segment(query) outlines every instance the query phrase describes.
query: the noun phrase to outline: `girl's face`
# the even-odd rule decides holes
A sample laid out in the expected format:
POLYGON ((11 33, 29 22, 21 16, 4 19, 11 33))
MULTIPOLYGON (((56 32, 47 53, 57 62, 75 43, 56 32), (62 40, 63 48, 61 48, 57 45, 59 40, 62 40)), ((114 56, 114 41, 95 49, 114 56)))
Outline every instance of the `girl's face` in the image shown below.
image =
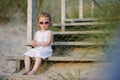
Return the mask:
POLYGON ((39 25, 42 31, 43 30, 47 30, 49 27, 51 23, 52 22, 50 22, 48 17, 42 17, 40 18, 39 19, 39 25))

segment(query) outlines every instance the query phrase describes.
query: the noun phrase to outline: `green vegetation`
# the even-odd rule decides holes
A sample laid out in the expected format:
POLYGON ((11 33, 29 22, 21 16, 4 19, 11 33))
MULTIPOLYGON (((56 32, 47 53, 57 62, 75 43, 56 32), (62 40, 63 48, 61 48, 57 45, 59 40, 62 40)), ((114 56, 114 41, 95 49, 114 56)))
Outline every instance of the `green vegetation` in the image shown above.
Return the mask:
MULTIPOLYGON (((18 12, 21 14, 22 14, 22 19, 25 20, 26 20, 27 10, 27 0, 5 0, 7 1, 1 0, 0 3, 0 8, 1 14, 0 12, 0 17, 6 17, 10 18, 18 12)), ((105 0, 107 1, 99 1, 97 5, 96 6, 95 14, 96 13, 94 16, 99 18, 103 18, 103 20, 112 19, 114 17, 120 16, 119 15, 120 11, 119 10, 120 5, 119 0, 113 0, 109 1, 105 0)), ((60 17, 61 13, 60 15, 61 10, 60 5, 61 7, 60 0, 33 0, 35 1, 34 4, 34 14, 35 18, 36 18, 40 11, 45 11, 50 12, 53 18, 53 21, 56 22, 60 22, 60 19, 61 15, 60 17)), ((66 18, 78 18, 78 6, 79 2, 78 1, 80 0, 66 0, 67 4, 66 8, 67 12, 66 16, 68 17, 66 18)), ((84 17, 91 17, 90 14, 91 4, 91 0, 84 0, 85 4, 84 2, 84 17)))
MULTIPOLYGON (((106 34, 98 35, 100 34, 88 35, 58 35, 54 37, 55 41, 89 41, 95 41, 100 42, 98 41, 108 42, 108 40, 112 37, 115 30, 118 27, 120 16, 119 17, 120 11, 120 1, 118 0, 113 0, 109 1, 105 0, 107 1, 100 1, 95 5, 94 16, 96 18, 100 19, 100 21, 105 23, 104 25, 90 26, 83 26, 69 27, 69 26, 65 29, 68 31, 76 31, 93 30, 99 30, 110 31, 110 34, 106 34)), ((8 20, 21 21, 26 22, 27 18, 27 0, 5 0, 7 1, 1 0, 0 3, 1 7, 0 5, 0 18, 6 18, 6 17, 10 19, 8 20)), ((60 9, 61 4, 61 0, 34 0, 34 20, 35 22, 36 18, 40 11, 46 11, 52 14, 53 23, 60 23, 61 19, 61 7, 60 9)), ((78 18, 79 14, 78 12, 78 8, 79 0, 66 0, 67 3, 66 8, 67 12, 66 14, 67 18, 78 18)), ((84 0, 84 17, 91 17, 91 0, 84 0)), ((60 28, 56 27, 52 27, 50 28, 54 31, 60 31, 60 28)), ((59 51, 59 49, 57 49, 61 54, 62 49, 61 47, 59 51)), ((35 24, 35 30, 38 29, 35 24)), ((1 19, 0 20, 1 22, 1 19)))
POLYGON ((57 77, 57 78, 46 75, 49 79, 54 80, 80 80, 80 69, 75 69, 74 72, 75 70, 75 74, 72 74, 68 69, 68 73, 67 71, 64 75, 56 72, 57 71, 52 71, 56 73, 57 77))
MULTIPOLYGON (((99 0, 98 4, 95 5, 94 16, 96 18, 100 20, 100 21, 105 23, 104 25, 90 26, 75 26, 77 27, 71 26, 73 27, 69 26, 67 27, 67 31, 76 31, 93 30, 104 30, 105 32, 109 30, 109 33, 107 34, 95 34, 79 35, 59 35, 55 36, 54 41, 94 41, 98 42, 101 41, 105 43, 109 43, 110 40, 115 33, 115 31, 120 25, 119 20, 120 22, 120 0, 103 0, 99 0)), ((26 23, 27 19, 27 0, 0 0, 0 20, 1 22, 1 18, 3 21, 3 18, 8 18, 10 21, 16 19, 20 21, 22 21, 26 23)), ((34 0, 34 20, 36 20, 36 18, 40 11, 46 11, 50 13, 51 13, 52 17, 54 23, 60 23, 61 19, 61 10, 60 5, 61 7, 60 0, 34 0)), ((78 10, 78 1, 80 0, 67 0, 67 7, 66 5, 67 12, 66 14, 67 18, 78 18, 79 15, 78 10)), ((58 55, 56 56, 60 55, 60 56, 64 54, 63 50, 64 51, 72 48, 75 46, 68 47, 70 46, 53 46, 53 47, 55 50, 55 56, 58 55)), ((85 0, 83 1, 87 3, 84 4, 84 17, 91 17, 90 12, 90 1, 92 0, 85 0)), ((66 77, 62 76, 59 74, 61 76, 62 80, 80 80, 78 79, 80 78, 76 79, 72 79, 75 77, 73 77, 70 79, 71 74, 68 79, 66 77)), ((54 31, 60 31, 60 29, 56 27, 52 27, 50 28, 54 31)), ((47 67, 46 64, 44 64, 42 65, 46 67, 42 67, 45 68, 47 67)), ((97 46, 100 48, 105 48, 102 46, 97 46)), ((35 24, 35 26, 35 31, 37 28, 35 24)), ((76 47, 80 47, 82 46, 78 46, 76 47)), ((58 79, 54 79, 52 80, 56 80, 58 79)), ((44 70, 43 68, 42 70, 44 70)))
POLYGON ((11 21, 13 18, 20 17, 21 17, 21 20, 26 21, 27 17, 27 0, 9 0, 3 1, 5 0, 0 0, 0 6, 1 4, 0 9, 0 18, 2 18, 6 17, 10 19, 11 21), (18 14, 18 15, 17 16, 17 14, 18 14))

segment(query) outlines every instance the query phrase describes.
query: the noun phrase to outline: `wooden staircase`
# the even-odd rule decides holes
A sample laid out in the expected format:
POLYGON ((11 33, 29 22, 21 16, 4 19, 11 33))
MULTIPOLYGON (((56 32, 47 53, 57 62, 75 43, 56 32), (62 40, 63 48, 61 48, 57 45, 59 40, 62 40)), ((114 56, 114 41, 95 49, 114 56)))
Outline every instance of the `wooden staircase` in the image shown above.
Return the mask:
MULTIPOLYGON (((55 56, 53 55, 54 56, 47 58, 49 59, 47 59, 43 61, 56 62, 102 62, 106 61, 106 58, 104 56, 99 58, 98 56, 98 58, 94 58, 93 56, 93 58, 81 57, 68 56, 64 56, 64 54, 62 55, 58 56, 60 55, 55 56)), ((59 41, 54 41, 52 45, 59 48, 59 46, 64 46, 68 47, 73 46, 76 48, 77 45, 79 49, 80 48, 85 46, 85 48, 93 46, 103 46, 104 44, 104 42, 100 42, 86 41, 63 41, 57 42, 59 41)), ((110 31, 105 32, 101 30, 93 30, 81 31, 77 30, 79 31, 67 31, 53 32, 54 36, 58 36, 59 35, 63 36, 70 35, 79 35, 77 34, 82 35, 83 35, 90 34, 88 35, 99 34, 97 35, 104 34, 108 34, 109 32, 110 31)), ((21 70, 20 64, 22 63, 20 62, 24 60, 24 57, 22 56, 6 56, 5 58, 8 60, 12 61, 16 61, 17 68, 16 66, 17 73, 18 72, 21 70)), ((87 51, 85 51, 87 52, 83 54, 88 54, 90 50, 89 50, 87 51)), ((90 55, 94 55, 94 53, 91 54, 90 52, 90 55)), ((78 56, 81 55, 79 52, 78 56)), ((95 55, 97 55, 96 53, 95 55)), ((34 60, 33 58, 32 60, 34 60)))
MULTIPOLYGON (((54 36, 54 37, 60 35, 58 36, 74 35, 80 35, 79 37, 81 37, 81 35, 94 35, 94 34, 97 35, 108 34, 109 32, 110 31, 97 30, 93 29, 91 30, 87 30, 87 29, 83 31, 82 29, 82 31, 78 29, 77 31, 66 31, 66 26, 71 27, 71 26, 75 27, 78 26, 80 27, 89 26, 87 27, 97 25, 103 24, 101 25, 105 24, 97 19, 91 18, 85 18, 81 17, 83 18, 73 19, 66 19, 65 16, 65 10, 62 10, 62 12, 64 15, 63 14, 61 23, 57 24, 53 24, 53 26, 57 26, 61 28, 61 31, 55 32, 53 32, 54 36)), ((98 57, 91 57, 89 58, 85 56, 86 57, 79 57, 79 56, 81 52, 82 51, 80 51, 77 57, 73 56, 67 56, 63 54, 64 55, 59 55, 50 57, 47 59, 43 61, 51 62, 60 63, 58 62, 65 63, 66 61, 66 65, 68 63, 74 63, 79 62, 77 63, 86 62, 84 63, 102 62, 106 61, 106 58, 103 56, 96 58, 98 57)), ((102 42, 96 41, 98 42, 92 41, 84 41, 84 39, 81 41, 55 41, 55 39, 52 45, 55 47, 63 46, 68 47, 87 48, 92 47, 94 50, 94 47, 98 47, 106 45, 104 44, 106 43, 102 42)), ((23 56, 7 56, 6 58, 7 60, 16 61, 17 69, 16 67, 17 72, 21 70, 20 64, 22 63, 20 62, 24 60, 23 56)), ((97 52, 96 54, 90 50, 86 51, 85 51, 84 55, 86 54, 93 55, 97 55, 97 52)), ((65 7, 65 0, 61 0, 63 4, 62 9, 64 5, 65 7)), ((99 52, 98 50, 98 53, 103 54, 105 53, 103 52, 99 52)), ((13 80, 11 77, 9 80, 13 80)), ((70 52, 66 55, 70 55, 68 54, 72 52, 70 52)), ((17 80, 17 76, 16 79, 15 78, 13 79, 17 80)), ((65 49, 61 50, 64 51, 64 50, 65 49)), ((96 0, 91 0, 94 1, 96 0)), ((83 0, 79 0, 81 1, 83 0)), ((26 78, 25 80, 27 80, 26 78)), ((59 40, 59 37, 58 38, 59 40)))
MULTIPOLYGON (((62 35, 60 36, 72 35, 85 35, 90 34, 88 35, 99 34, 104 34, 109 33, 109 31, 97 30, 86 30, 82 31, 78 29, 77 31, 66 31, 66 28, 64 27, 69 26, 67 27, 75 26, 73 27, 78 26, 80 27, 89 26, 87 27, 97 25, 104 24, 104 23, 97 19, 93 18, 84 18, 83 15, 83 0, 79 0, 79 6, 80 10, 79 8, 80 12, 79 10, 80 14, 79 12, 79 18, 71 19, 67 19, 66 16, 66 7, 65 9, 66 4, 66 0, 61 0, 61 23, 58 24, 54 23, 53 26, 57 26, 61 27, 61 31, 52 33, 55 35, 53 36, 62 35)), ((82 46, 80 47, 85 46, 100 46, 104 45, 104 42, 87 41, 86 41, 82 40, 83 41, 62 41, 58 42, 60 41, 55 41, 53 42, 53 46, 82 46)), ((87 59, 81 60, 81 58, 63 57, 65 56, 59 57, 61 56, 53 56, 47 59, 50 61, 104 61, 102 60, 97 59, 99 60, 90 59, 87 59)), ((8 56, 7 58, 10 60, 19 60, 17 61, 23 60, 23 57, 21 56, 8 56)), ((92 14, 90 15, 93 15, 93 10, 95 6, 94 6, 96 1, 95 0, 91 0, 92 5, 91 10, 92 14)), ((29 28, 29 29, 28 32, 32 32, 30 31, 29 30, 33 28, 29 28)), ((30 37, 29 35, 28 37, 30 37)))

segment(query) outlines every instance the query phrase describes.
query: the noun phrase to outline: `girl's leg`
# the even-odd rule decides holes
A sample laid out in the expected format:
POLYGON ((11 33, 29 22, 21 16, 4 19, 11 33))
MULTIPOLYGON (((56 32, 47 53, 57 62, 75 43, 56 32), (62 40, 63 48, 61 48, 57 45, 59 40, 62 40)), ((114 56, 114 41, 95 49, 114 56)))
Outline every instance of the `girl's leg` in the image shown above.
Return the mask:
POLYGON ((25 70, 26 70, 23 74, 23 75, 27 75, 27 74, 30 70, 30 64, 31 60, 30 62, 30 56, 26 56, 25 54, 24 64, 25 62, 25 70))
POLYGON ((36 56, 35 63, 35 64, 32 70, 32 71, 29 72, 28 75, 31 75, 36 73, 41 63, 42 59, 43 58, 37 57, 36 56))

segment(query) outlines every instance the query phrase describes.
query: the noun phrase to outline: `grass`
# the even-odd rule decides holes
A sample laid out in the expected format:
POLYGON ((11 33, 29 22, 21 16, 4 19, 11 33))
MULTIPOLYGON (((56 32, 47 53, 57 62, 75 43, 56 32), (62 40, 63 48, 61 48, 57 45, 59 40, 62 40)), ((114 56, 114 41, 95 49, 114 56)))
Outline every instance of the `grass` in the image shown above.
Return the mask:
MULTIPOLYGON (((103 35, 98 34, 92 35, 67 35, 55 36, 55 41, 59 40, 60 41, 79 41, 83 40, 88 41, 102 41, 107 42, 114 34, 115 29, 117 29, 117 27, 119 24, 120 15, 119 17, 120 12, 119 7, 120 9, 120 4, 119 0, 110 0, 113 2, 105 1, 99 1, 102 2, 98 4, 101 6, 96 6, 95 4, 94 17, 99 19, 104 22, 106 22, 107 23, 103 25, 91 26, 75 26, 71 27, 71 26, 66 27, 66 31, 76 31, 93 30, 104 30, 104 31, 108 30, 112 33, 103 35)), ((19 19, 19 22, 24 21, 26 21, 27 17, 27 1, 17 0, 19 1, 13 0, 6 0, 8 1, 1 0, 0 3, 2 5, 3 5, 0 9, 1 11, 0 16, 4 16, 9 17, 12 21, 12 19, 19 19), (6 6, 7 5, 9 6, 6 6), (21 14, 18 14, 19 13, 21 14)), ((50 13, 51 13, 52 17, 54 23, 60 23, 61 19, 61 17, 60 0, 35 0, 34 5, 34 22, 36 18, 40 11, 46 11, 50 13)), ((66 13, 66 17, 69 18, 78 18, 79 16, 78 10, 78 6, 79 0, 66 0, 67 3, 66 8, 67 12, 66 13)), ((90 11, 91 1, 89 0, 84 0, 84 17, 91 17, 90 11)), ((56 27, 51 27, 50 29, 54 31, 60 31, 60 28, 56 27)), ((35 26, 35 31, 39 29, 37 28, 39 27, 35 26)), ((59 50, 57 51, 61 53, 61 48, 56 50, 59 50)), ((16 21, 18 20, 14 20, 16 21)))
POLYGON ((57 77, 55 77, 57 78, 46 75, 49 79, 54 80, 80 80, 80 69, 76 69, 75 71, 74 69, 75 73, 74 75, 71 71, 70 73, 69 71, 64 74, 64 75, 55 71, 52 71, 56 73, 57 77), (76 75, 75 76, 75 74, 76 74, 76 75))
MULTIPOLYGON (((109 30, 110 32, 109 34, 105 34, 101 35, 102 34, 84 35, 63 35, 55 36, 55 41, 91 41, 95 41, 97 42, 102 41, 106 43, 108 43, 110 39, 114 36, 115 32, 114 32, 117 28, 119 24, 120 18, 119 13, 120 15, 120 4, 119 0, 112 0, 113 2, 111 3, 106 1, 101 2, 99 8, 97 5, 95 9, 94 17, 99 19, 104 22, 106 22, 107 23, 103 25, 91 26, 75 26, 71 27, 69 26, 65 29, 68 31, 76 31, 93 30, 105 30, 103 31, 109 30)), ((5 17, 3 16, 10 18, 11 21, 11 19, 15 19, 19 17, 20 17, 20 21, 19 19, 20 23, 21 21, 26 22, 27 18, 27 0, 7 0, 8 1, 1 0, 0 3, 0 5, 3 5, 0 8, 0 17, 5 17), (19 13, 20 13, 20 15, 16 15, 19 13)), ((46 11, 50 13, 51 13, 52 17, 54 23, 60 23, 61 19, 61 18, 60 0, 35 0, 34 7, 34 22, 36 18, 40 11, 46 11)), ((78 10, 78 0, 67 0, 67 5, 66 9, 67 9, 66 17, 69 18, 78 18, 79 15, 78 10)), ((56 54, 53 55, 57 56, 55 55, 59 56, 64 55, 64 53, 65 51, 70 49, 74 47, 75 48, 74 46, 69 47, 69 46, 55 46, 53 47, 56 54)), ((80 78, 81 77, 77 77, 77 78, 70 73, 66 73, 66 76, 61 75, 60 73, 56 73, 57 75, 61 77, 61 79, 60 80, 79 80, 80 78)), ((91 17, 90 10, 90 6, 89 2, 91 0, 83 0, 88 2, 84 4, 85 8, 84 9, 84 17, 91 17)), ((51 64, 45 63, 44 63, 39 71, 42 72, 46 71, 46 69, 48 69, 51 64)), ((60 28, 56 27, 51 27, 51 30, 56 31, 60 31, 60 28)), ((52 77, 48 77, 54 80, 58 80, 58 79, 52 77)), ((35 31, 38 30, 37 26, 35 26, 35 31)), ((80 71, 78 69, 78 72, 76 72, 79 76, 80 71)), ((105 47, 103 45, 102 49, 104 50, 105 47)), ((77 46, 78 48, 82 46, 77 46)), ((101 48, 101 47, 102 46, 98 47, 101 48)))

